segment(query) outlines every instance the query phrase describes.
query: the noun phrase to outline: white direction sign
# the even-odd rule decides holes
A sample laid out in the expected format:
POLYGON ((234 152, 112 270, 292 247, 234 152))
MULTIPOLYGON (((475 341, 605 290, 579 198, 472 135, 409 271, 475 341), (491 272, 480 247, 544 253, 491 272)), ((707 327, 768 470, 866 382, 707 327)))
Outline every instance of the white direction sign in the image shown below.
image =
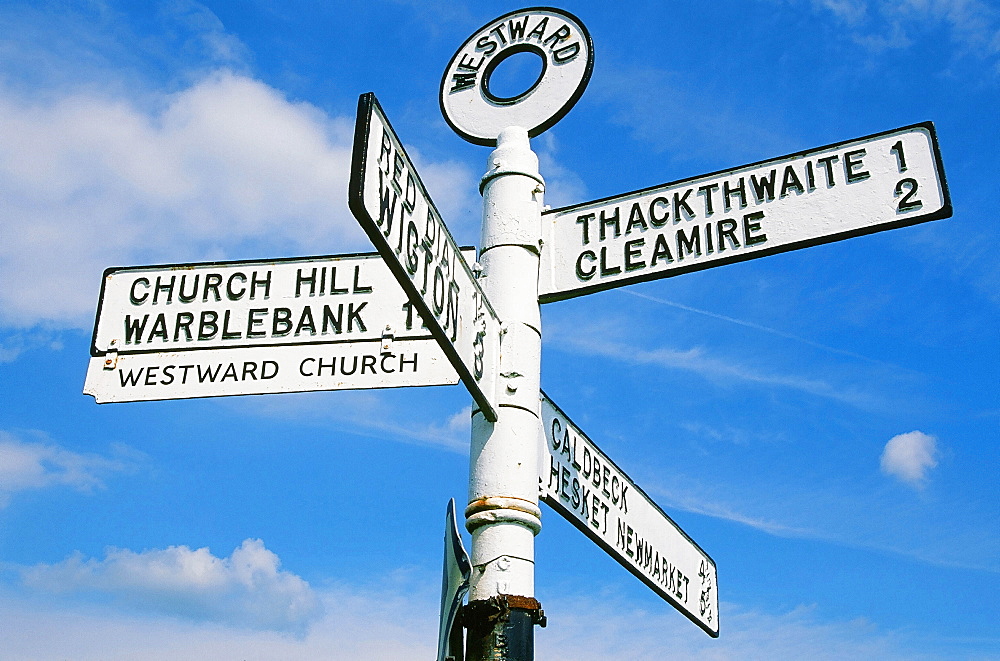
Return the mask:
POLYGON ((84 393, 93 395, 99 403, 323 390, 456 384, 457 375, 379 255, 371 254, 107 269, 104 275, 84 393))
POLYGON ((539 286, 540 302, 551 302, 642 281, 651 280, 951 216, 952 210, 933 124, 928 122, 737 168, 543 213, 543 245, 539 286))
POLYGON ((411 161, 372 93, 360 97, 356 127, 349 196, 349 207, 424 319, 488 420, 495 421, 495 365, 499 359, 500 323, 419 177, 411 161))
POLYGON ((719 616, 716 565, 714 561, 689 537, 542 392, 543 453, 539 462, 539 486, 541 499, 568 520, 655 592, 670 603, 712 637, 719 636, 719 616))

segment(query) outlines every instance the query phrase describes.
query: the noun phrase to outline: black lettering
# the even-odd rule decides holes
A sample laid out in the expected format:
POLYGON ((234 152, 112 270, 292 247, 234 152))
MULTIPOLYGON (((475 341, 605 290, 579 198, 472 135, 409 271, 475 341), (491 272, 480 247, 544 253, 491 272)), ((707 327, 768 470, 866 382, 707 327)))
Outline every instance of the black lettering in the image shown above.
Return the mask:
POLYGON ((580 45, 577 41, 562 47, 553 51, 553 59, 556 63, 561 64, 572 60, 580 51, 580 45))
POLYGON ((719 187, 718 184, 711 184, 700 186, 697 190, 698 195, 703 195, 705 202, 705 216, 713 215, 714 211, 712 196, 712 193, 718 191, 719 187))
POLYGON ((208 302, 209 292, 213 292, 215 302, 220 302, 222 299, 219 289, 223 279, 220 274, 212 273, 206 274, 202 300, 208 302))
POLYGON ((220 380, 220 382, 224 382, 228 377, 235 381, 239 381, 235 365, 235 363, 230 363, 225 372, 223 376, 220 380))
POLYGON ((171 276, 168 284, 161 283, 161 277, 157 276, 156 282, 153 293, 152 304, 157 304, 160 292, 166 292, 166 302, 167 304, 171 303, 174 286, 175 284, 176 276, 171 276))
POLYGON ((644 231, 648 229, 646 221, 644 217, 639 203, 635 202, 632 207, 625 233, 627 235, 632 231, 633 227, 640 227, 644 231))
POLYGON ((417 354, 413 354, 413 360, 407 360, 404 358, 405 354, 399 354, 399 371, 402 372, 403 370, 403 365, 413 365, 413 373, 416 374, 417 370, 417 354))
POLYGON ((750 175, 750 182, 757 202, 770 201, 774 201, 774 188, 776 180, 776 169, 772 169, 769 176, 763 176, 758 180, 757 175, 750 175))
POLYGON ((691 232, 690 236, 686 235, 683 228, 679 228, 676 233, 676 242, 678 254, 678 260, 683 260, 686 250, 688 254, 701 255, 700 227, 696 225, 690 228, 691 232))
POLYGON ((866 149, 858 149, 844 154, 844 161, 847 183, 853 183, 864 180, 870 177, 870 172, 858 169, 864 167, 861 160, 866 154, 866 149))
POLYGON ((595 219, 596 215, 592 213, 588 214, 577 217, 576 223, 582 225, 583 237, 582 245, 586 245, 590 242, 589 233, 589 221, 595 219))
POLYGON ((230 331, 229 327, 231 311, 227 309, 224 314, 223 329, 221 339, 225 340, 232 339, 238 339, 242 338, 242 334, 237 331, 230 331))
POLYGON ((341 334, 343 327, 343 320, 344 304, 342 303, 337 306, 337 312, 336 317, 330 305, 324 305, 323 314, 322 333, 327 334, 332 326, 334 334, 341 334))
POLYGON ((258 286, 263 286, 264 290, 263 298, 268 299, 269 297, 269 293, 271 282, 271 278, 272 272, 268 270, 265 277, 261 279, 257 277, 257 272, 254 271, 251 278, 251 282, 250 299, 252 300, 257 296, 256 291, 258 286))
POLYGON ((731 248, 736 249, 740 247, 740 243, 736 238, 735 233, 738 227, 738 223, 732 219, 723 219, 718 222, 716 227, 718 240, 718 248, 721 253, 727 248, 724 239, 728 238, 730 243, 731 248))
POLYGON ((143 372, 145 368, 140 368, 137 372, 133 372, 130 368, 127 372, 124 370, 119 370, 119 372, 121 387, 125 387, 126 385, 133 386, 137 386, 142 377, 143 372))
POLYGON ((314 266, 311 271, 311 275, 304 278, 302 269, 297 270, 295 290, 295 296, 300 298, 302 285, 307 283, 309 286, 309 296, 314 296, 316 289, 316 280, 317 270, 314 266))
POLYGON ((307 305, 303 309, 299 320, 295 330, 295 336, 299 335, 304 331, 308 331, 310 335, 316 335, 316 329, 311 307, 307 305))
POLYGON ((203 371, 201 364, 197 366, 197 374, 200 383, 204 383, 207 380, 214 383, 221 369, 221 364, 217 364, 213 373, 211 366, 207 366, 203 371))
POLYGON ((824 167, 826 175, 827 187, 835 187, 835 182, 833 164, 839 160, 839 156, 835 155, 818 159, 817 160, 818 164, 824 167))
POLYGON ((633 260, 642 256, 641 247, 645 242, 643 238, 627 241, 625 244, 625 265, 626 271, 630 271, 645 268, 646 264, 643 259, 633 260))
POLYGON ((596 266, 592 265, 590 266, 589 270, 585 270, 582 264, 583 260, 586 256, 591 262, 595 262, 597 258, 593 251, 588 250, 581 253, 578 257, 576 264, 576 273, 578 278, 582 280, 590 280, 596 274, 596 266))
POLYGON ((291 311, 289 308, 275 308, 274 312, 272 328, 272 336, 277 337, 281 337, 286 335, 292 330, 291 311))
POLYGON ((673 192, 673 208, 674 222, 676 223, 682 221, 681 210, 683 208, 688 219, 693 218, 694 214, 693 210, 687 202, 687 198, 691 193, 693 189, 689 189, 684 192, 683 196, 679 196, 677 192, 673 192))
POLYGON ((267 315, 267 308, 259 308, 255 309, 250 309, 248 317, 246 336, 248 339, 262 337, 266 336, 266 331, 260 330, 261 331, 255 330, 256 327, 263 324, 264 319, 257 319, 258 315, 267 315))
POLYGON ((194 315, 189 312, 180 312, 177 316, 174 336, 172 341, 176 342, 179 341, 181 332, 183 329, 187 341, 193 340, 192 333, 190 327, 194 320, 194 315))
POLYGON ((355 320, 356 320, 358 329, 361 333, 367 330, 367 329, 360 315, 362 309, 367 305, 368 301, 364 301, 355 308, 355 303, 349 303, 347 324, 349 333, 354 329, 355 320))
POLYGON ((653 254, 651 258, 650 267, 655 266, 658 260, 665 259, 669 263, 673 263, 673 258, 667 241, 665 235, 661 233, 657 235, 653 254))
POLYGON ((206 310, 201 312, 199 324, 198 340, 208 340, 213 338, 218 332, 218 324, 217 326, 218 314, 214 311, 206 310))
POLYGON ((149 315, 143 315, 141 323, 138 318, 133 319, 130 315, 125 315, 125 340, 126 344, 133 343, 138 343, 142 341, 142 337, 149 315))
POLYGON ((341 374, 347 376, 353 375, 358 369, 358 356, 353 357, 352 367, 350 371, 346 371, 346 358, 341 357, 341 374))
POLYGON ((200 277, 199 273, 193 276, 193 281, 190 294, 185 293, 185 285, 187 277, 187 274, 183 274, 180 281, 178 295, 179 302, 188 303, 194 301, 197 296, 200 277))
POLYGON ((621 273, 621 266, 615 266, 607 267, 607 247, 602 247, 600 254, 600 266, 601 276, 603 277, 616 274, 621 273))
POLYGON ((652 200, 649 205, 649 209, 648 213, 650 222, 653 226, 658 228, 664 225, 668 222, 669 218, 670 201, 666 198, 662 197, 657 197, 652 200), (658 204, 665 207, 662 218, 657 217, 654 210, 658 204))
POLYGON ((604 208, 600 212, 599 237, 602 242, 606 239, 606 227, 613 226, 614 234, 615 238, 619 237, 621 233, 619 220, 620 220, 619 208, 616 206, 614 209, 614 214, 610 217, 606 217, 604 208))
POLYGON ((727 213, 731 210, 731 200, 733 196, 738 196, 740 201, 740 208, 746 208, 747 202, 744 177, 740 177, 739 182, 735 187, 731 187, 728 181, 723 182, 723 188, 724 208, 727 213))
POLYGON ((140 297, 136 295, 136 286, 141 284, 148 289, 150 283, 148 279, 144 277, 140 277, 133 281, 130 291, 130 302, 134 305, 139 305, 146 301, 149 295, 147 291, 140 297))
POLYGON ((241 299, 247 291, 245 286, 241 287, 238 291, 234 290, 234 283, 238 278, 245 285, 247 281, 246 275, 240 272, 234 272, 229 278, 227 282, 226 291, 228 299, 233 301, 241 299))
POLYGON ((765 242, 767 239, 766 234, 761 234, 754 236, 751 233, 760 231, 760 224, 754 221, 764 218, 764 213, 760 211, 748 214, 743 217, 744 225, 744 242, 747 247, 765 242))
POLYGON ((784 172, 780 196, 782 198, 787 197, 789 189, 795 189, 797 194, 802 194, 805 190, 800 181, 792 165, 787 165, 784 172))
POLYGON ((541 43, 548 21, 548 17, 544 17, 527 36, 527 39, 537 36, 537 38, 541 43))
POLYGON ((564 25, 557 29, 554 33, 544 40, 543 45, 549 45, 551 51, 561 41, 568 39, 571 34, 569 27, 564 25))
POLYGON ((257 380, 256 371, 257 367, 257 363, 250 361, 246 361, 243 365, 243 369, 241 381, 245 381, 249 378, 253 380, 257 380))

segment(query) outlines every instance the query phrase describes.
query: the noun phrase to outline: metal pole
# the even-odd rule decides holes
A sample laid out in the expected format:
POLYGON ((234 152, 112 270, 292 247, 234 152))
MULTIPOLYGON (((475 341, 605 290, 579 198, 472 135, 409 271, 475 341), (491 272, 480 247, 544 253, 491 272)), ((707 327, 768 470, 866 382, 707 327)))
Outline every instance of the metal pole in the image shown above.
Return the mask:
POLYGON ((472 536, 472 574, 469 601, 461 619, 468 630, 467 661, 533 661, 533 625, 544 624, 544 617, 534 594, 534 536, 541 530, 537 470, 540 423, 540 377, 541 331, 538 295, 539 242, 544 184, 538 172, 538 158, 531 150, 526 129, 511 126, 501 133, 480 185, 484 200, 480 264, 482 289, 504 324, 497 382, 498 420, 490 424, 479 411, 473 413, 468 506, 466 510, 466 526, 472 536))

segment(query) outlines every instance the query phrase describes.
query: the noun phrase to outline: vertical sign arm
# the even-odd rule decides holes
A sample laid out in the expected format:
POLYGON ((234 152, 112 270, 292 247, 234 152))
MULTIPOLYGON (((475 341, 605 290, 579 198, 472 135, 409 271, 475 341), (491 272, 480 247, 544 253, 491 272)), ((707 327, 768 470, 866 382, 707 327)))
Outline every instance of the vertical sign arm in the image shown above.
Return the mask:
POLYGON ((543 186, 536 155, 531 151, 526 128, 512 127, 501 132, 481 184, 484 201, 480 285, 504 323, 497 390, 497 421, 489 422, 478 412, 474 415, 470 459, 469 505, 466 509, 466 527, 472 535, 472 578, 465 624, 469 629, 467 659, 472 660, 502 658, 512 661, 533 660, 533 624, 543 622, 540 607, 534 596, 534 537, 541 529, 537 481, 537 441, 540 431, 540 376, 541 328, 538 295, 539 242, 543 186))

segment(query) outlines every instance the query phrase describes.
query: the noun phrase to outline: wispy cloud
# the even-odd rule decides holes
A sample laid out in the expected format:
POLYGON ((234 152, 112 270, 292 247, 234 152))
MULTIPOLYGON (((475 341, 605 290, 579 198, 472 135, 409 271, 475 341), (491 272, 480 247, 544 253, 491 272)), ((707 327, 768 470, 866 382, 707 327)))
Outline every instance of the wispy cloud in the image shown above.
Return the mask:
POLYGON ((0 508, 5 507, 14 495, 20 492, 59 486, 67 487, 83 492, 104 488, 104 481, 109 475, 134 470, 137 464, 138 454, 123 446, 117 447, 115 454, 109 457, 95 454, 83 454, 64 449, 50 442, 26 441, 8 432, 0 431, 0 508))
POLYGON ((417 423, 402 410, 387 403, 379 393, 370 391, 343 391, 336 394, 336 405, 331 402, 330 393, 306 393, 237 400, 232 401, 233 406, 244 408, 252 415, 274 418, 294 417, 297 421, 313 420, 331 424, 336 429, 367 437, 433 447, 467 455, 471 430, 471 407, 466 407, 448 416, 443 424, 417 423))
POLYGON ((566 351, 613 359, 629 365, 648 365, 688 371, 716 382, 737 382, 758 384, 764 386, 786 388, 829 399, 864 409, 871 408, 877 404, 873 396, 855 387, 835 386, 823 380, 804 376, 763 372, 732 360, 714 356, 701 347, 682 349, 663 347, 648 349, 607 339, 622 335, 617 333, 600 332, 595 328, 584 328, 576 327, 572 333, 559 333, 559 327, 550 324, 547 328, 547 343, 553 344, 566 351))
POLYGON ((937 29, 943 30, 951 43, 955 58, 969 58, 992 61, 993 74, 1000 74, 1000 12, 994 5, 978 0, 877 0, 870 2, 855 0, 812 0, 812 4, 820 11, 829 13, 848 27, 852 40, 876 52, 914 47, 919 41, 911 35, 921 35, 937 29))
POLYGON ((226 558, 216 557, 207 547, 193 550, 185 545, 137 552, 126 549, 109 549, 104 559, 88 559, 76 554, 59 563, 37 565, 23 571, 22 578, 24 586, 38 591, 86 597, 108 598, 124 606, 150 612, 179 616, 200 621, 221 622, 235 626, 284 631, 291 630, 303 631, 321 612, 319 601, 305 580, 281 569, 278 557, 266 548, 261 540, 247 539, 226 558))
POLYGON ((844 356, 876 364, 885 365, 888 363, 852 352, 822 344, 781 330, 709 311, 693 307, 656 297, 629 290, 621 290, 621 293, 703 316, 723 321, 794 341, 830 353, 844 356))
POLYGON ((593 79, 587 95, 607 105, 613 122, 629 129, 634 139, 646 148, 669 154, 671 159, 683 162, 690 159, 713 158, 723 155, 734 162, 755 160, 766 154, 779 154, 789 151, 789 142, 773 124, 748 116, 745 100, 734 98, 727 104, 725 100, 705 94, 700 82, 688 79, 679 73, 618 63, 614 67, 615 75, 593 79))

